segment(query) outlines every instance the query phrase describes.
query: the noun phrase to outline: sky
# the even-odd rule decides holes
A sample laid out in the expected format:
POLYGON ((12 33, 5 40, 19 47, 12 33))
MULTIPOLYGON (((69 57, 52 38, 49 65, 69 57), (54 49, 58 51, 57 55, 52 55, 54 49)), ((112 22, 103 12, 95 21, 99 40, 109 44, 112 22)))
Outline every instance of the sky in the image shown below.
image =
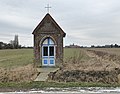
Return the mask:
POLYGON ((11 42, 10 41, 10 40, 14 40, 14 36, 17 35, 19 36, 19 44, 23 46, 33 46, 33 37, 32 33, 35 28, 38 24, 43 18, 46 15, 47 11, 45 7, 46 7, 48 3, 52 8, 50 9, 50 13, 51 15, 64 31, 66 33, 66 37, 64 39, 64 46, 75 43, 74 44, 82 46, 100 45, 113 44, 120 44, 120 0, 0 0, 0 41, 7 43, 11 42))

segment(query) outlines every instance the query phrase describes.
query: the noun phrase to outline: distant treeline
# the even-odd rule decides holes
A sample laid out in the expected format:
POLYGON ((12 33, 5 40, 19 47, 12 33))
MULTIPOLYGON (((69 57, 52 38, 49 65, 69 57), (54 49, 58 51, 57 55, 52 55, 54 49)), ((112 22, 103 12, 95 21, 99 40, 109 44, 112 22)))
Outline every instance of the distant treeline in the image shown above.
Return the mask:
POLYGON ((0 42, 0 49, 16 49, 29 48, 34 48, 32 47, 27 47, 19 45, 12 44, 10 43, 6 43, 0 42))
POLYGON ((32 47, 27 47, 19 45, 18 35, 15 35, 14 38, 14 40, 10 40, 10 43, 6 43, 0 42, 0 49, 15 49, 28 48, 34 48, 32 47))
POLYGON ((97 46, 93 45, 90 46, 92 47, 84 46, 74 45, 74 42, 73 45, 65 46, 65 48, 120 48, 120 45, 116 44, 106 45, 102 46, 98 45, 97 46))
POLYGON ((100 45, 97 46, 91 45, 91 48, 120 48, 120 45, 116 44, 111 44, 111 45, 99 46, 100 45))
POLYGON ((0 49, 17 49, 21 48, 21 45, 12 45, 14 44, 0 42, 0 49))

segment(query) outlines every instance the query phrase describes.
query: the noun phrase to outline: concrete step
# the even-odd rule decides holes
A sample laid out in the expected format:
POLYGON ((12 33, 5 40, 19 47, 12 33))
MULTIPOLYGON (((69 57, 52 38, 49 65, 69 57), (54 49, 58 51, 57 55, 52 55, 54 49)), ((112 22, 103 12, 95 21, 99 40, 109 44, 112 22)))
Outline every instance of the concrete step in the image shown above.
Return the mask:
POLYGON ((37 68, 38 72, 45 73, 49 73, 47 72, 51 73, 49 72, 54 72, 58 70, 60 68, 37 68))
POLYGON ((60 68, 37 68, 38 72, 40 73, 34 81, 46 81, 48 77, 48 75, 50 72, 54 72, 58 70, 60 68))
POLYGON ((40 73, 36 79, 33 81, 46 81, 48 77, 48 74, 50 73, 40 73))

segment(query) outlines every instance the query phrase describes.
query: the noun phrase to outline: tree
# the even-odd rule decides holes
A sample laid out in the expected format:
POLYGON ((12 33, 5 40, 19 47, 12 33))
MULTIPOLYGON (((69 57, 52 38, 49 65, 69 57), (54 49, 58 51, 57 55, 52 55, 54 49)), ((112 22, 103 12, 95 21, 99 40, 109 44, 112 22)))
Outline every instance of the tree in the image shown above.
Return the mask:
POLYGON ((4 49, 3 48, 4 43, 2 42, 0 42, 0 49, 4 49))
POLYGON ((17 49, 18 49, 19 45, 18 39, 18 35, 15 35, 14 42, 14 48, 17 49))
POLYGON ((115 46, 115 48, 118 48, 119 47, 116 43, 115 46))
POLYGON ((93 45, 91 45, 91 48, 95 48, 95 46, 93 45))
POLYGON ((111 44, 111 48, 115 47, 113 46, 115 45, 111 44))

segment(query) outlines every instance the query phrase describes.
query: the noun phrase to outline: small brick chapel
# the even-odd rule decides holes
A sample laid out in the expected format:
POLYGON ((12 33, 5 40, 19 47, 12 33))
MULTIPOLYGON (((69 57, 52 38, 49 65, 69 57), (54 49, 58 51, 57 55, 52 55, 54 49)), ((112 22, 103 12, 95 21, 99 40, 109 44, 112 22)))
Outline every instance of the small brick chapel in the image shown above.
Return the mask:
POLYGON ((34 30, 32 34, 33 34, 34 38, 34 61, 37 66, 44 67, 60 67, 63 61, 63 39, 66 35, 66 34, 56 22, 49 13, 47 13, 40 23, 38 25, 34 30))

